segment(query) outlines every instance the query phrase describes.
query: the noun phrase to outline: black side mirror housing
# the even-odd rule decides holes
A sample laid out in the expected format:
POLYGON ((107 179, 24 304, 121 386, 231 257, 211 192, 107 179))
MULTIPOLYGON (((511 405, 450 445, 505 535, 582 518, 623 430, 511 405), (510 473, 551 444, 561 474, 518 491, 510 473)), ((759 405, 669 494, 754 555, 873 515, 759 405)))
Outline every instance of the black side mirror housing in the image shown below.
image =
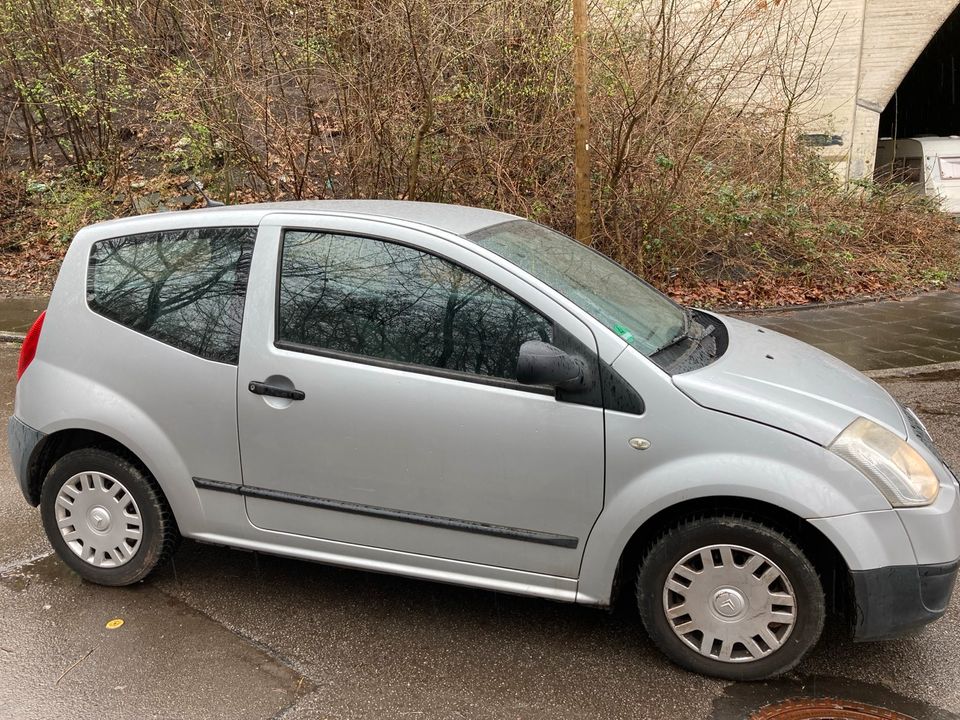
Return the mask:
POLYGON ((555 388, 573 390, 581 387, 584 380, 584 368, 581 361, 549 343, 538 341, 527 341, 521 345, 517 366, 517 380, 523 384, 551 386, 555 388))

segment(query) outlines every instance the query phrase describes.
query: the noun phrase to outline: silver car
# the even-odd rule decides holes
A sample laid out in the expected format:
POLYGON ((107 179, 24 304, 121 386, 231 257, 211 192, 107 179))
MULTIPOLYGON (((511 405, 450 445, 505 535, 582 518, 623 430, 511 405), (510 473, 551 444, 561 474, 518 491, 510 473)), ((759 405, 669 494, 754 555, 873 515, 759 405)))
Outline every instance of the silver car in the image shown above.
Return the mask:
POLYGON ((670 658, 688 669, 724 678, 757 679, 792 669, 817 641, 828 610, 845 613, 855 640, 885 639, 939 618, 949 601, 960 557, 958 486, 918 418, 865 376, 812 347, 735 319, 681 307, 605 257, 547 228, 514 216, 466 207, 406 202, 322 201, 240 206, 123 219, 84 228, 70 246, 49 304, 22 346, 14 416, 8 421, 11 455, 25 499, 38 508, 51 544, 64 562, 89 581, 115 586, 139 582, 172 554, 180 537, 248 550, 601 607, 629 593, 651 638, 670 658))

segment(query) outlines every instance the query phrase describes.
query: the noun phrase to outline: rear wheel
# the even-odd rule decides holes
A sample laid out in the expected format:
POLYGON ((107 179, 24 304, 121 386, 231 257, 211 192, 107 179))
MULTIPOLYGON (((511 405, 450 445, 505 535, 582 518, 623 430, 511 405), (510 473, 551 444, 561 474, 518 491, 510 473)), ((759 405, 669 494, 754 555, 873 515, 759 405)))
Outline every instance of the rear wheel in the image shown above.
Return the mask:
POLYGON ((88 448, 67 453, 52 466, 43 482, 40 507, 44 528, 53 547, 64 562, 85 579, 104 585, 128 585, 143 579, 172 553, 179 539, 174 519, 155 481, 139 467, 125 458, 99 448, 88 448))
POLYGON ((663 533, 650 547, 637 575, 637 600, 641 617, 652 639, 668 657, 687 669, 727 679, 752 680, 774 676, 792 669, 809 651, 820 637, 826 612, 821 582, 812 564, 795 544, 783 534, 761 523, 732 516, 692 518, 663 533))

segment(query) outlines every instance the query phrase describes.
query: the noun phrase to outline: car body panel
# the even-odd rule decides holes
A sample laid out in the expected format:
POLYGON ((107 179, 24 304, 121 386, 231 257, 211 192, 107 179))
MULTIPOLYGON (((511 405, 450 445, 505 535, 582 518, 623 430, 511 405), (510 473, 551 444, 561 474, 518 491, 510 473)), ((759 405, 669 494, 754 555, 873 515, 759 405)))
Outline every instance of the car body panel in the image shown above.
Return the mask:
POLYGON ((295 213, 315 217, 322 214, 340 217, 362 217, 403 224, 413 223, 421 227, 428 227, 457 235, 464 235, 494 224, 520 219, 516 216, 498 211, 438 203, 385 200, 307 200, 243 204, 119 218, 98 223, 83 228, 74 239, 82 242, 131 234, 179 228, 229 226, 257 226, 268 215, 278 213, 295 213))
POLYGON ((8 419, 8 450, 16 479, 20 487, 21 493, 29 504, 36 506, 39 501, 38 493, 31 487, 30 464, 35 452, 47 435, 32 428, 21 421, 15 414, 8 419))
MULTIPOLYGON (((603 512, 598 519, 584 554, 577 599, 607 605, 621 554, 636 531, 659 512, 682 502, 713 497, 752 499, 779 507, 803 519, 891 509, 881 493, 850 465, 813 442, 751 420, 703 408, 675 389, 672 380, 636 351, 626 350, 612 366, 619 374, 641 392, 647 409, 642 417, 606 411, 607 493, 603 512), (636 451, 628 441, 638 436, 650 444, 646 450, 636 451)), ((885 540, 895 547, 902 544, 902 535, 885 540)))
POLYGON ((391 238, 422 249, 444 254, 512 292, 597 352, 591 331, 564 309, 522 281, 474 253, 421 231, 359 219, 286 215, 265 218, 253 262, 240 358, 238 409, 244 485, 381 510, 422 513, 437 519, 478 523, 573 538, 575 548, 381 517, 262 498, 246 498, 249 521, 261 528, 415 553, 568 577, 577 575, 585 540, 603 504, 603 409, 558 401, 552 394, 475 382, 288 350, 274 346, 277 264, 282 228, 323 229, 332 232, 391 238), (248 392, 247 383, 282 375, 307 394, 303 402, 279 401, 248 392))
POLYGON ((191 539, 201 542, 363 570, 414 577, 432 581, 473 586, 500 592, 546 598, 570 603, 576 600, 577 580, 455 560, 429 555, 423 555, 290 533, 277 532, 259 528, 247 521, 244 497, 239 495, 198 489, 197 496, 203 511, 203 529, 190 534, 191 539))
POLYGON ((884 426, 902 438, 906 438, 905 424, 897 404, 881 386, 836 358, 811 346, 776 332, 731 318, 719 316, 729 334, 728 350, 718 360, 702 369, 674 376, 674 385, 700 405, 776 427, 825 446, 832 442, 842 430, 859 416, 866 417, 884 426))
POLYGON ((203 522, 195 490, 182 480, 193 474, 240 478, 239 447, 236 430, 236 366, 205 360, 133 331, 88 309, 86 302, 87 262, 92 241, 114 236, 101 226, 95 226, 77 235, 66 256, 49 303, 36 356, 17 386, 14 414, 47 436, 62 430, 82 429, 100 432, 122 443, 139 457, 158 480, 186 534, 201 529, 203 522))
MULTIPOLYGON (((148 348, 142 353, 132 352, 116 360, 116 365, 106 363, 111 373, 107 376, 98 368, 91 373, 79 363, 70 369, 42 358, 35 359, 31 367, 30 393, 21 393, 17 417, 31 417, 48 437, 61 431, 86 430, 100 433, 121 443, 139 458, 156 479, 168 500, 183 534, 188 536, 204 527, 205 518, 189 479, 193 475, 239 476, 239 448, 236 435, 235 398, 236 368, 200 360, 183 352, 192 367, 187 371, 166 352, 180 352, 163 345, 163 350, 148 348), (146 390, 135 381, 142 369, 151 372, 157 384, 146 390), (154 389, 167 386, 164 396, 169 402, 166 410, 158 408, 152 397, 154 389), (196 361, 212 366, 197 371, 196 361), (206 398, 215 392, 217 398, 206 398)), ((161 344, 139 334, 134 342, 124 338, 123 344, 128 350, 133 345, 161 344)), ((102 342, 109 342, 110 331, 96 326, 102 342)))
POLYGON ((950 563, 960 557, 960 523, 954 521, 959 513, 958 485, 954 482, 941 482, 941 489, 937 499, 933 504, 923 507, 901 508, 896 511, 910 539, 918 565, 928 565, 950 563))

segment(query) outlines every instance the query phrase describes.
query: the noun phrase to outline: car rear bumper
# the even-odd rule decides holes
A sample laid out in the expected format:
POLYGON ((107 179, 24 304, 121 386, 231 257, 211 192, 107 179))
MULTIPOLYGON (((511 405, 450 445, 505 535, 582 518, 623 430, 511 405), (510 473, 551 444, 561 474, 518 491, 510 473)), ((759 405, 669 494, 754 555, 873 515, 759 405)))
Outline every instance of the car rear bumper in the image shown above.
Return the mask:
POLYGON ((23 495, 30 504, 36 506, 40 498, 32 497, 29 485, 29 465, 35 449, 45 435, 24 423, 15 416, 11 416, 8 421, 8 446, 13 469, 23 495))
POLYGON ((959 560, 943 564, 898 566, 856 571, 851 572, 855 604, 854 639, 858 641, 882 640, 900 636, 935 620, 943 615, 949 603, 960 564, 959 560))

